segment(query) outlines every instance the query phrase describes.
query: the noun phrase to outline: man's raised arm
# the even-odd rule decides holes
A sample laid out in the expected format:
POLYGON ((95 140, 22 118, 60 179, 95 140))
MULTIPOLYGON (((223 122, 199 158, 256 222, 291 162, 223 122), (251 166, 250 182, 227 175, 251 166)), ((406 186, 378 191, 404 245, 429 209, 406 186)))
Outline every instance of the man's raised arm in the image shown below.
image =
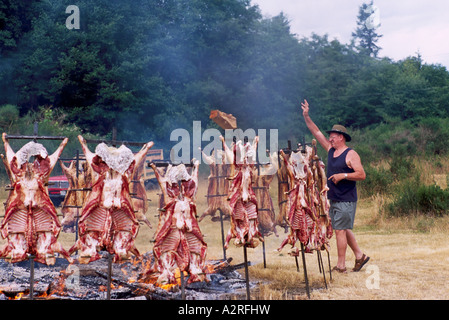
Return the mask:
POLYGON ((330 151, 331 146, 328 140, 313 121, 312 120, 309 115, 309 105, 306 99, 301 105, 303 112, 303 116, 306 124, 308 128, 312 134, 326 151, 330 151))

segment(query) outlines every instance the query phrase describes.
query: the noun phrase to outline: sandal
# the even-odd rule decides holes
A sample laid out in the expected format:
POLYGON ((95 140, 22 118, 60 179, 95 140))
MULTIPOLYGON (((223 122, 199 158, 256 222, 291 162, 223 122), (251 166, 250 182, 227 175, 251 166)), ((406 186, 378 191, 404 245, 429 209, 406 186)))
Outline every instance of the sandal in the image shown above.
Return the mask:
POLYGON ((336 271, 340 273, 347 273, 347 269, 345 268, 340 268, 337 266, 335 266, 332 270, 332 271, 336 271))
POLYGON ((364 265, 369 261, 370 257, 369 257, 364 254, 363 253, 362 258, 358 259, 355 260, 355 265, 353 269, 352 268, 353 272, 357 272, 361 270, 364 265))

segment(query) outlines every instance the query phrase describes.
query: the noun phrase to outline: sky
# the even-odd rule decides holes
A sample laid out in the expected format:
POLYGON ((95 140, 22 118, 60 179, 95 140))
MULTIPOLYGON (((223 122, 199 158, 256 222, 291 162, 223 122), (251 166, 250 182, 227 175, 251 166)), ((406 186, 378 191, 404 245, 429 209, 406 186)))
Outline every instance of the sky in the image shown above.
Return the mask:
MULTIPOLYGON (((374 0, 374 6, 378 7, 380 26, 377 31, 384 36, 377 43, 382 49, 379 54, 380 57, 388 57, 397 62, 410 56, 416 56, 420 53, 425 63, 432 64, 440 64, 449 69, 449 0, 374 0)), ((272 17, 277 15, 282 11, 290 22, 291 32, 296 34, 298 38, 308 37, 313 33, 320 35, 328 34, 330 40, 336 39, 343 43, 350 43, 352 33, 355 29, 360 6, 364 3, 369 3, 369 0, 252 0, 252 5, 258 5, 264 17, 272 17)))

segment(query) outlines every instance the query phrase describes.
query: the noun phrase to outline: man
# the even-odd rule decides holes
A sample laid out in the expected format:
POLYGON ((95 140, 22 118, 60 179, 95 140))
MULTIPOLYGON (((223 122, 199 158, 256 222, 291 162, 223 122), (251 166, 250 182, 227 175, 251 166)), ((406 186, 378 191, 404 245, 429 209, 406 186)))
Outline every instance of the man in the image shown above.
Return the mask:
POLYGON ((328 196, 330 203, 330 215, 333 229, 335 230, 337 246, 338 258, 337 266, 333 269, 341 273, 346 273, 345 259, 347 246, 351 248, 356 258, 355 265, 353 271, 358 272, 367 263, 370 258, 363 253, 359 247, 352 231, 354 222, 357 200, 357 196, 356 181, 361 181, 365 179, 366 177, 359 155, 345 144, 352 140, 345 127, 336 124, 329 132, 329 139, 326 138, 309 116, 309 105, 306 99, 301 105, 304 119, 309 130, 321 145, 328 153, 328 163, 327 167, 328 185, 329 189, 328 196))

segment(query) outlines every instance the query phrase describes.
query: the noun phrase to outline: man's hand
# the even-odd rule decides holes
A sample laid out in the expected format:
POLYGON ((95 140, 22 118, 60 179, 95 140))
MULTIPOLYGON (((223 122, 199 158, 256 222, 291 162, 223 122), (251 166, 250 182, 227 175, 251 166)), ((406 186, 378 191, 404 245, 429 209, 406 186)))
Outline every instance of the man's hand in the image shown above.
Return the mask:
POLYGON ((307 100, 304 100, 304 101, 301 105, 303 112, 303 114, 306 125, 312 134, 326 151, 329 151, 331 147, 330 143, 320 130, 312 120, 309 115, 309 104, 307 100))
POLYGON ((343 173, 338 173, 340 174, 335 174, 328 178, 330 179, 327 180, 330 180, 334 182, 336 184, 337 184, 342 180, 346 179, 345 174, 343 173))
POLYGON ((301 105, 303 112, 303 116, 305 117, 309 116, 309 105, 307 101, 308 100, 304 100, 304 103, 301 103, 301 105))

